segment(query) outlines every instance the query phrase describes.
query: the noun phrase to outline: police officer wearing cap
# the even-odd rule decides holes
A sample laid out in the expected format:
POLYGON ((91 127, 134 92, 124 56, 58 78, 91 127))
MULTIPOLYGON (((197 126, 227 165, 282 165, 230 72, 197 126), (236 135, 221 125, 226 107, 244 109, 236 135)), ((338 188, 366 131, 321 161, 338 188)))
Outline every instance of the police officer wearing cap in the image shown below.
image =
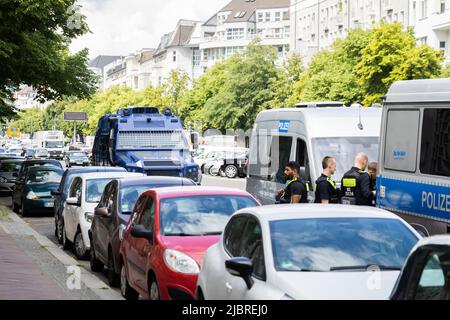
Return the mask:
POLYGON ((277 198, 276 196, 277 203, 285 204, 292 203, 308 203, 308 194, 309 188, 308 184, 305 180, 300 177, 300 165, 295 162, 289 162, 285 167, 284 173, 289 181, 285 189, 280 191, 279 192, 277 198))
POLYGON ((364 153, 360 153, 355 157, 355 166, 343 176, 341 183, 341 200, 342 204, 365 206, 372 206, 375 195, 375 191, 371 190, 371 179, 368 173, 365 171, 368 165, 368 156, 364 153))
POLYGON ((323 171, 322 175, 316 180, 315 185, 315 203, 322 204, 335 204, 339 203, 339 193, 335 182, 331 179, 332 175, 336 172, 336 159, 328 156, 323 159, 322 163, 323 171))

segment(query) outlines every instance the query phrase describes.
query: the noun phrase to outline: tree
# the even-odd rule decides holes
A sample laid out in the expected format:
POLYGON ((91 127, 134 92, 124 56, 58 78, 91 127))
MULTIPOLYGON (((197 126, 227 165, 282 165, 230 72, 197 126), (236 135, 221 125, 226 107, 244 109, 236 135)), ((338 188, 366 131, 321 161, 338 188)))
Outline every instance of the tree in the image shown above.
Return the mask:
POLYGON ((97 80, 93 73, 87 68, 88 56, 88 50, 83 50, 74 54, 69 54, 69 45, 71 40, 89 31, 85 21, 85 17, 79 14, 75 5, 76 0, 42 0, 38 1, 30 0, 0 0, 0 117, 12 115, 12 94, 22 84, 33 86, 38 91, 38 100, 55 100, 65 96, 75 96, 79 98, 89 97, 95 90, 97 80))
POLYGON ((446 65, 445 68, 443 68, 441 76, 441 78, 450 78, 450 63, 446 65))
POLYGON ((438 77, 441 73, 441 63, 443 59, 442 54, 428 46, 423 45, 417 46, 412 29, 405 31, 402 30, 402 25, 398 23, 390 24, 382 23, 373 29, 371 33, 369 42, 365 48, 361 51, 361 60, 356 66, 356 72, 359 78, 358 82, 364 89, 365 94, 364 105, 370 105, 377 102, 381 102, 381 97, 386 94, 389 88, 393 82, 401 80, 407 80, 438 77))
POLYGON ((15 119, 10 123, 10 127, 19 128, 21 132, 28 133, 32 133, 38 131, 43 130, 44 126, 44 111, 36 107, 27 109, 18 113, 15 119))
POLYGON ((184 71, 180 69, 172 71, 166 78, 162 85, 164 93, 160 96, 166 96, 167 105, 165 106, 172 108, 176 113, 180 107, 180 104, 186 94, 187 93, 190 81, 189 75, 184 71))

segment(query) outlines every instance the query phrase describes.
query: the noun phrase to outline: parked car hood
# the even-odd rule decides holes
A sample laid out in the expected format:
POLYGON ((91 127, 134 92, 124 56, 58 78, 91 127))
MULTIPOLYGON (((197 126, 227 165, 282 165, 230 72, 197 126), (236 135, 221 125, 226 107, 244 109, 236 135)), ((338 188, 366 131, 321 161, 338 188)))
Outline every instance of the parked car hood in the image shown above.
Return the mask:
POLYGON ((279 288, 293 298, 299 300, 385 300, 389 298, 400 272, 398 271, 383 271, 379 272, 278 272, 272 282, 279 288))
POLYGON ((202 266, 205 253, 207 249, 218 242, 221 236, 217 236, 192 236, 186 237, 166 236, 162 236, 161 239, 167 249, 171 249, 179 251, 184 253, 190 256, 197 262, 200 267, 202 266))

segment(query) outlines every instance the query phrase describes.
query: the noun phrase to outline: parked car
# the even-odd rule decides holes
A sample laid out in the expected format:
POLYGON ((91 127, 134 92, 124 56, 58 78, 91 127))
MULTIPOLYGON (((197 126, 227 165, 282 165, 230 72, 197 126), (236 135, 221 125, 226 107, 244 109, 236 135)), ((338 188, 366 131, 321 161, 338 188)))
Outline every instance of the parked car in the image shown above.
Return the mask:
POLYGON ((59 184, 63 174, 63 170, 61 168, 53 166, 34 166, 27 169, 25 173, 16 180, 15 188, 12 194, 14 212, 19 212, 19 208, 23 217, 33 214, 39 214, 53 211, 54 199, 51 193, 59 184))
POLYGON ((355 300, 388 299, 404 263, 410 251, 421 237, 414 229, 399 217, 389 212, 377 208, 336 205, 307 205, 281 205, 242 209, 230 219, 220 240, 206 252, 202 269, 199 276, 196 295, 198 299, 217 300, 301 300, 305 299, 320 300, 355 300))
POLYGON ((22 159, 0 159, 0 195, 11 195, 12 192, 15 185, 16 177, 24 160, 22 159))
POLYGON ((90 247, 90 242, 88 232, 90 229, 94 214, 94 209, 98 204, 105 187, 112 179, 124 177, 141 177, 144 175, 139 173, 119 172, 103 172, 101 173, 86 173, 75 176, 69 190, 69 194, 64 207, 62 217, 60 220, 62 231, 63 248, 66 250, 73 249, 77 258, 81 260, 88 258, 90 247))
POLYGON ((62 244, 63 242, 62 224, 60 221, 67 197, 69 189, 74 177, 78 174, 88 173, 109 172, 127 172, 125 168, 119 167, 87 167, 83 168, 73 168, 67 169, 64 173, 60 184, 58 188, 51 192, 54 197, 54 205, 55 227, 55 235, 58 239, 59 243, 62 244))
POLYGON ((13 147, 8 150, 8 154, 15 156, 22 156, 23 150, 21 148, 13 147))
POLYGON ((91 228, 89 232, 89 236, 91 244, 90 257, 90 262, 91 270, 95 272, 101 272, 106 264, 110 285, 117 286, 120 284, 120 260, 119 258, 120 244, 123 237, 123 232, 129 220, 134 205, 140 194, 150 189, 173 186, 195 186, 196 184, 192 180, 184 178, 151 176, 150 177, 114 179, 106 186, 100 201, 94 212, 94 216, 91 228))
POLYGON ((23 162, 18 174, 18 180, 23 178, 23 176, 26 172, 29 167, 40 166, 54 166, 58 167, 62 169, 62 166, 60 162, 56 160, 48 159, 34 159, 32 160, 27 160, 23 162))
POLYGON ((41 148, 37 148, 39 149, 36 149, 33 155, 33 158, 36 159, 50 159, 50 154, 47 149, 41 148))
POLYGON ((230 153, 225 153, 225 158, 219 158, 209 162, 205 164, 205 171, 211 175, 219 175, 227 177, 233 179, 238 177, 242 178, 246 176, 245 166, 248 159, 248 151, 230 153))
POLYGON ((248 193, 240 190, 221 188, 200 187, 174 187, 150 190, 141 195, 137 201, 131 217, 125 230, 120 249, 121 258, 121 294, 128 299, 137 299, 139 295, 152 300, 167 299, 194 299, 198 273, 201 267, 204 253, 206 249, 218 241, 220 235, 230 216, 236 211, 243 208, 256 206, 260 204, 248 193))
POLYGON ((36 150, 31 148, 28 148, 25 153, 25 158, 28 159, 33 159, 34 155, 36 150))
POLYGON ((67 167, 69 168, 73 165, 84 166, 88 166, 90 162, 88 157, 86 153, 81 151, 71 151, 67 153, 66 153, 64 157, 64 161, 65 161, 67 167))
POLYGON ((391 296, 391 300, 450 300, 450 236, 446 235, 423 238, 413 249, 406 262, 391 296))

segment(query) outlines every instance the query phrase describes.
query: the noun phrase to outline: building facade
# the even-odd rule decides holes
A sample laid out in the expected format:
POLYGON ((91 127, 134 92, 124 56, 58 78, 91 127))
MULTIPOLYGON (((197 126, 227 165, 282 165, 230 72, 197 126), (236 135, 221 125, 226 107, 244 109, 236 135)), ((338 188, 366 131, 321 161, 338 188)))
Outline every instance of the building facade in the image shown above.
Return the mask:
POLYGON ((244 50, 250 42, 257 38, 261 39, 261 44, 276 47, 280 59, 284 58, 289 51, 290 28, 289 15, 289 0, 232 0, 229 4, 219 11, 212 17, 202 25, 202 37, 200 45, 201 55, 201 66, 205 70, 215 64, 217 61, 225 59, 237 52, 244 50))
POLYGON ((291 30, 291 40, 290 42, 292 50, 299 52, 304 58, 304 62, 308 63, 316 53, 324 49, 329 49, 336 39, 345 37, 351 29, 358 28, 370 28, 376 23, 380 21, 393 22, 400 22, 406 27, 409 22, 410 11, 409 0, 291 0, 290 12, 291 30))
POLYGON ((414 0, 410 2, 410 11, 411 13, 409 22, 410 26, 414 27, 416 37, 419 43, 428 45, 437 50, 442 50, 445 57, 445 63, 450 63, 450 0, 414 0))

